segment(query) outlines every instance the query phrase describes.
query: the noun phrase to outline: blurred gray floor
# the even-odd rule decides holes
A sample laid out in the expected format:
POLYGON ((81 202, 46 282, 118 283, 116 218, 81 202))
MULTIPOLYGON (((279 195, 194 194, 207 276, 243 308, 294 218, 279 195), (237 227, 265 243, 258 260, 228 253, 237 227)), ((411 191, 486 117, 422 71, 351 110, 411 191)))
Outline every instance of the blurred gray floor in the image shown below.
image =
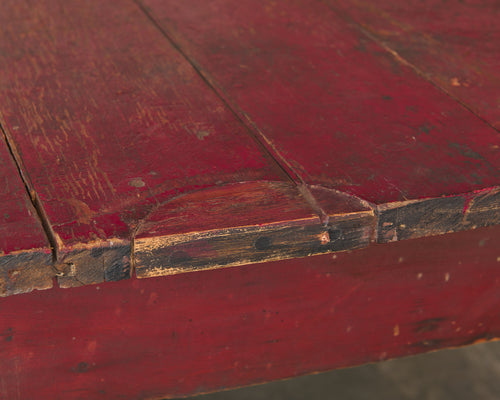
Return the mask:
POLYGON ((500 400, 500 341, 451 350, 444 350, 432 353, 353 368, 340 370, 235 390, 194 397, 193 400, 256 400, 263 399, 270 400, 293 399, 321 400, 329 399, 344 400, 437 400, 445 399, 462 400, 500 400))

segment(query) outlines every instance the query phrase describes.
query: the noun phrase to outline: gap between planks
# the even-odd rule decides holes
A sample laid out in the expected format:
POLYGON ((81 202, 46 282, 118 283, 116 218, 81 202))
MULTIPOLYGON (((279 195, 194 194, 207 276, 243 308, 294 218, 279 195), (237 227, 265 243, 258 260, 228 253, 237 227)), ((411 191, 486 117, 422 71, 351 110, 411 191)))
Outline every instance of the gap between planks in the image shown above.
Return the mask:
POLYGON ((29 199, 34 209, 41 224, 48 241, 51 250, 53 263, 57 261, 59 246, 59 240, 53 229, 49 219, 41 201, 32 184, 21 157, 13 139, 5 128, 4 129, 5 124, 0 113, 0 128, 3 137, 13 161, 15 164, 21 180, 26 190, 29 199))
POLYGON ((500 133, 500 130, 498 129, 487 120, 477 113, 468 105, 460 99, 452 94, 445 88, 434 81, 422 70, 405 58, 400 55, 397 51, 393 49, 376 35, 366 28, 353 17, 351 17, 348 13, 333 6, 330 2, 323 0, 316 0, 322 3, 333 12, 337 14, 340 18, 363 34, 367 38, 375 43, 388 53, 399 63, 410 68, 421 78, 436 88, 484 123, 498 133, 500 133))
MULTIPOLYGON (((200 67, 186 53, 172 38, 170 34, 163 28, 159 24, 139 0, 133 0, 141 11, 191 66, 194 70, 228 109, 246 129, 248 133, 258 144, 269 158, 298 189, 306 201, 319 216, 323 224, 328 224, 328 215, 321 207, 300 176, 249 116, 216 84, 210 74, 200 67)), ((13 160, 32 204, 35 209, 51 247, 53 262, 57 261, 60 248, 57 236, 54 231, 42 204, 31 182, 21 157, 12 138, 4 127, 0 116, 0 128, 13 160)), ((498 132, 498 130, 445 89, 428 78, 424 72, 405 59, 349 16, 327 3, 328 8, 339 15, 363 34, 393 56, 398 62, 410 67, 420 77, 430 83, 464 108, 498 132)), ((378 226, 380 214, 387 205, 383 204, 378 206, 368 204, 371 209, 375 214, 375 226, 373 230, 374 236, 370 242, 377 242, 380 231, 378 226)), ((135 276, 135 234, 130 238, 131 244, 131 276, 135 276)), ((415 200, 419 202, 425 199, 415 200)))
POLYGON ((139 0, 133 0, 136 5, 155 27, 166 39, 182 56, 191 66, 200 77, 229 110, 246 129, 248 133, 257 143, 274 164, 283 172, 290 181, 297 186, 300 192, 311 207, 318 215, 322 222, 327 218, 327 214, 319 205, 309 191, 304 181, 282 154, 278 151, 270 139, 261 131, 257 125, 224 91, 215 81, 211 75, 191 58, 188 55, 174 39, 170 33, 162 26, 149 11, 147 7, 139 0))

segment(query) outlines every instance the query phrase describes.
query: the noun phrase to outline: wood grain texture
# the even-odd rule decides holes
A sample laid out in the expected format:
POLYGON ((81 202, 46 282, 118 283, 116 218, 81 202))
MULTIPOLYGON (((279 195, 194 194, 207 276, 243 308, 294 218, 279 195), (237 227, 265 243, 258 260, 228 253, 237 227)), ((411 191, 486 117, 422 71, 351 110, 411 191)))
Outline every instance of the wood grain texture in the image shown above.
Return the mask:
POLYGON ((247 132, 245 127, 203 81, 185 59, 176 51, 133 2, 124 0, 105 4, 99 1, 75 2, 40 1, 35 4, 18 0, 2 2, 0 16, 0 60, 2 67, 0 78, 0 107, 5 129, 13 139, 53 230, 58 262, 55 268, 62 273, 61 285, 69 286, 108 279, 120 279, 129 275, 132 233, 140 220, 159 204, 182 193, 232 182, 287 179, 285 174, 247 132), (128 246, 128 257, 124 257, 124 246, 128 246), (116 270, 121 262, 121 273, 116 270), (100 258, 93 257, 99 251, 100 258))
MULTIPOLYGON (((265 143, 306 183, 321 185, 354 195, 375 204, 448 196, 498 186, 500 182, 500 133, 417 73, 413 69, 322 2, 299 0, 283 2, 264 2, 219 0, 208 2, 192 0, 180 4, 170 0, 141 0, 149 14, 241 116, 254 126, 265 143)), ((477 49, 479 63, 485 51, 482 47, 477 49)), ((485 53, 485 62, 496 56, 485 53)))
POLYGON ((4 70, 0 77, 0 120, 22 169, 25 182, 34 196, 56 259, 52 268, 62 288, 130 278, 135 266, 140 277, 267 261, 365 247, 372 241, 386 242, 477 228, 500 223, 500 133, 436 86, 369 32, 322 1, 294 0, 282 3, 218 0, 209 3, 195 0, 180 3, 169 0, 118 1, 113 3, 44 0, 36 3, 10 0, 1 3, 0 57, 4 70))
POLYGON ((0 396, 9 400, 32 399, 107 399, 159 399, 217 390, 412 354, 496 338, 500 336, 500 230, 498 226, 440 236, 376 245, 355 251, 241 267, 228 268, 140 280, 133 279, 65 290, 56 289, 2 299, 2 317, 0 321, 0 396))
POLYGON ((173 0, 57 1, 4 0, 0 4, 0 121, 10 147, 0 145, 0 167, 6 189, 0 195, 0 292, 2 296, 50 287, 55 275, 59 288, 0 300, 0 399, 150 399, 194 394, 493 339, 500 337, 500 206, 499 135, 491 100, 474 115, 475 94, 467 106, 460 104, 374 35, 322 1, 293 0, 280 2, 173 0))
POLYGON ((148 277, 190 271, 297 257, 301 257, 328 252, 348 250, 367 246, 374 235, 375 221, 373 210, 363 203, 339 193, 329 194, 329 200, 336 206, 336 210, 330 209, 327 219, 321 220, 322 210, 316 211, 306 200, 301 201, 303 190, 285 183, 254 182, 207 189, 176 198, 161 205, 141 224, 135 236, 134 250, 137 277, 148 277))
POLYGON ((414 201, 398 202, 382 205, 377 208, 378 220, 377 234, 379 242, 394 241, 447 233, 487 226, 500 224, 500 191, 497 187, 466 194, 414 201))
POLYGON ((51 250, 41 223, 31 202, 16 165, 10 152, 0 127, 0 263, 0 297, 21 293, 25 293, 37 289, 47 289, 52 287, 52 280, 54 272, 51 266, 52 262, 51 250))
POLYGON ((494 0, 451 1, 439 0, 411 1, 403 3, 391 0, 386 0, 374 2, 361 0, 338 1, 334 0, 325 0, 328 4, 344 12, 403 60, 409 63, 422 75, 449 93, 498 130, 500 126, 500 101, 498 95, 500 91, 500 31, 497 26, 500 16, 500 3, 494 0))

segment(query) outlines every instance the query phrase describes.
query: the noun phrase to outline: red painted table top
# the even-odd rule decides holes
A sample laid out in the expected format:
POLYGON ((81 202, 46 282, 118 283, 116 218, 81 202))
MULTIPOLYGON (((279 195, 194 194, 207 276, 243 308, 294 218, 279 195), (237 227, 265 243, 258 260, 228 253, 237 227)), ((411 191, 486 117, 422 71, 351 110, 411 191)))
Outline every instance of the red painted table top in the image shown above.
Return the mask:
MULTIPOLYGON (((146 278, 232 266, 243 275, 250 264, 274 261, 306 264, 328 256, 302 257, 348 251, 358 254, 403 240, 429 237, 500 224, 500 31, 496 28, 500 7, 495 1, 444 2, 433 0, 407 2, 350 0, 232 1, 116 0, 112 2, 43 0, 33 3, 23 0, 3 0, 0 5, 0 122, 3 139, 0 148, 2 182, 0 222, 0 297, 59 286, 65 288, 106 282, 146 278)), ((52 297, 68 296, 54 287, 52 297)))
MULTIPOLYGON (((472 7, 458 4, 449 28, 464 40, 449 41, 437 34, 434 19, 443 20, 446 9, 415 5, 419 17, 408 26, 408 10, 385 2, 376 6, 353 2, 291 2, 255 4, 249 1, 179 2, 164 0, 100 2, 61 2, 46 0, 33 6, 21 1, 4 1, 1 7, 1 125, 21 174, 6 173, 31 193, 47 238, 23 247, 28 252, 50 242, 55 263, 43 266, 43 276, 56 275, 63 287, 127 278, 135 267, 141 277, 364 247, 373 241, 384 242, 492 225, 499 223, 500 141, 497 118, 498 44, 489 27, 498 7, 491 5, 466 30, 461 23, 472 7), (388 32, 377 26, 391 20, 388 32), (380 12, 384 18, 369 17, 380 12)), ((6 243, 2 249, 7 253, 14 244, 6 243)), ((13 290, 30 291, 30 286, 13 290)))

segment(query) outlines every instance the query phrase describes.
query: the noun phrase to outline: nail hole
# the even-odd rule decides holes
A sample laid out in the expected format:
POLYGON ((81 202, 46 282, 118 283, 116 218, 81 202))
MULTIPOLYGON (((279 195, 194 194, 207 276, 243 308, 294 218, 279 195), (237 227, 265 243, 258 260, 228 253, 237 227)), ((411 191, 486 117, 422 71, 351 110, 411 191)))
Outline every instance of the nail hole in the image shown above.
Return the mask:
POLYGON ((330 242, 333 242, 337 240, 341 237, 342 233, 342 231, 338 228, 333 228, 333 227, 328 229, 328 233, 330 240, 330 242))
POLYGON ((269 237, 260 237, 255 241, 254 246, 257 250, 265 250, 269 249, 271 245, 271 241, 269 237))
POLYGON ((76 371, 74 372, 82 373, 87 372, 89 369, 89 365, 85 362, 80 362, 76 367, 74 370, 76 371))

